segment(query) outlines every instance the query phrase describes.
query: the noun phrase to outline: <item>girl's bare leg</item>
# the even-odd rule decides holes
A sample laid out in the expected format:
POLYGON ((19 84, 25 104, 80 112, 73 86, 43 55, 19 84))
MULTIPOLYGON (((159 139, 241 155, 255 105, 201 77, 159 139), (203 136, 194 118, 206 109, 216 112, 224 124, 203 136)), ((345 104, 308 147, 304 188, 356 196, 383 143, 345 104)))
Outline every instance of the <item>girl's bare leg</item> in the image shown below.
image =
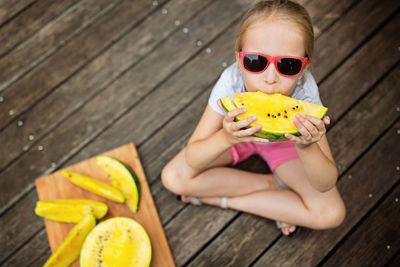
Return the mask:
POLYGON ((186 162, 185 157, 185 148, 162 170, 162 180, 165 187, 176 194, 194 196, 198 197, 233 196, 245 195, 253 192, 274 189, 278 188, 275 180, 271 174, 263 174, 253 173, 225 166, 230 165, 233 160, 232 156, 228 150, 224 153, 207 169, 200 172, 191 168, 186 162))
MULTIPOLYGON (((321 229, 332 228, 340 225, 344 218, 345 214, 345 209, 344 204, 336 188, 336 187, 327 192, 322 193, 314 189, 308 181, 306 175, 299 159, 296 159, 285 163, 277 167, 276 172, 279 177, 293 190, 266 190, 247 194, 242 196, 230 197, 228 200, 228 207, 234 209, 262 216, 271 219, 285 222, 290 224, 303 226, 315 229, 321 229)), ((202 198, 203 203, 219 206, 220 200, 217 198, 202 198)))

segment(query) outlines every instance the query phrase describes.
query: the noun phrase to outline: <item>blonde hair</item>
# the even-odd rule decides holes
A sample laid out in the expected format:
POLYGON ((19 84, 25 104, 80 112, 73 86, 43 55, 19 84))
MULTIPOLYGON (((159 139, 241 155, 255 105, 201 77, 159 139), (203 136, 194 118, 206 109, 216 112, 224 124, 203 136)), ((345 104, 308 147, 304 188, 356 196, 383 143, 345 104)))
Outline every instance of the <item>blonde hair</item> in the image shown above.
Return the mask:
POLYGON ((284 20, 294 23, 298 28, 303 37, 304 46, 306 55, 308 58, 308 62, 306 66, 309 66, 313 58, 314 44, 314 34, 310 15, 304 7, 296 2, 286 0, 275 0, 271 1, 261 1, 257 3, 245 14, 240 23, 239 30, 237 35, 235 48, 236 52, 240 52, 242 48, 243 39, 246 32, 252 24, 261 20, 265 20, 272 16, 284 20))

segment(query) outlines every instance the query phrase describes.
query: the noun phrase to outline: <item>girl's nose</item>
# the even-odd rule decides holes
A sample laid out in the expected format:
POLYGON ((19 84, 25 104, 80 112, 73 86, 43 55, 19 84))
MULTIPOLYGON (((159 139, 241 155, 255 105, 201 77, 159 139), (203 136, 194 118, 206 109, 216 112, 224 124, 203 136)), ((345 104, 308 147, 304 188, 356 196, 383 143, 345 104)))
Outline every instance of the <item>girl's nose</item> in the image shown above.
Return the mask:
POLYGON ((279 77, 277 76, 279 75, 276 70, 274 63, 271 62, 267 69, 263 72, 263 78, 266 83, 271 84, 275 83, 277 82, 279 77))

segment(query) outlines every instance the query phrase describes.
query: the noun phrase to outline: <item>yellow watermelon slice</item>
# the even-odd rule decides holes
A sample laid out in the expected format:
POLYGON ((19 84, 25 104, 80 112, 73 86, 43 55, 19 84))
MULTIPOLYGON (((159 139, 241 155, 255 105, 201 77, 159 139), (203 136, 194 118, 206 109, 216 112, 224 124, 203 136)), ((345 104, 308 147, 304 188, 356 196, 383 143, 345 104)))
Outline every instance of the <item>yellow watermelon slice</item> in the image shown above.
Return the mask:
POLYGON ((82 220, 84 216, 91 213, 98 219, 103 218, 106 214, 108 210, 108 206, 104 203, 99 201, 87 199, 55 199, 57 200, 39 201, 36 202, 35 213, 37 215, 54 221, 70 223, 77 223, 82 220))
POLYGON ((133 213, 136 213, 138 208, 140 197, 140 184, 134 172, 126 165, 122 162, 114 158, 107 156, 97 156, 96 161, 97 165, 106 172, 108 177, 110 180, 112 185, 120 190, 123 194, 126 199, 126 203, 127 205, 133 213))
POLYGON ((61 174, 66 178, 76 185, 81 187, 91 192, 118 203, 125 203, 125 198, 120 190, 110 185, 93 178, 77 173, 71 171, 65 170, 61 170, 61 174))
POLYGON ((61 244, 57 249, 50 257, 45 264, 44 267, 57 266, 68 266, 72 263, 78 258, 80 254, 81 248, 87 236, 92 230, 95 227, 96 223, 95 217, 91 214, 88 214, 76 225, 71 230, 61 244))
POLYGON ((136 221, 132 219, 124 217, 114 217, 98 224, 88 235, 81 249, 80 262, 80 267, 103 266, 143 267, 150 266, 152 251, 150 239, 145 229, 136 221))
POLYGON ((266 94, 260 91, 256 92, 251 92, 237 93, 232 97, 226 97, 221 99, 221 103, 224 109, 228 112, 235 109, 242 108, 246 108, 247 109, 246 113, 241 114, 236 117, 235 122, 253 116, 257 116, 258 120, 250 124, 248 128, 259 124, 262 125, 262 129, 253 135, 255 136, 268 139, 271 141, 280 141, 287 140, 284 135, 287 133, 294 135, 299 136, 300 134, 293 122, 297 113, 302 114, 306 114, 321 119, 326 115, 328 109, 324 106, 296 99, 280 94, 266 94))

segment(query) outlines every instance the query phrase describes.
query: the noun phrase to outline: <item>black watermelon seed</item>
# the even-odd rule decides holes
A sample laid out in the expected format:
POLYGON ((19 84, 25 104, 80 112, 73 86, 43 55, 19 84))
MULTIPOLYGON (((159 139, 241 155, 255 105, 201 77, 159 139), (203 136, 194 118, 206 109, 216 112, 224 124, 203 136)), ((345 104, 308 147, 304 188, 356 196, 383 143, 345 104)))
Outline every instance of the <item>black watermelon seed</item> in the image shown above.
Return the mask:
POLYGON ((270 117, 270 114, 268 112, 267 116, 270 117))
POLYGON ((284 117, 284 118, 288 118, 285 114, 284 117))
POLYGON ((278 117, 279 116, 282 114, 278 113, 278 117))
POLYGON ((284 111, 285 115, 287 112, 285 109, 284 111))
POLYGON ((271 116, 274 118, 276 118, 276 116, 274 115, 271 116))

